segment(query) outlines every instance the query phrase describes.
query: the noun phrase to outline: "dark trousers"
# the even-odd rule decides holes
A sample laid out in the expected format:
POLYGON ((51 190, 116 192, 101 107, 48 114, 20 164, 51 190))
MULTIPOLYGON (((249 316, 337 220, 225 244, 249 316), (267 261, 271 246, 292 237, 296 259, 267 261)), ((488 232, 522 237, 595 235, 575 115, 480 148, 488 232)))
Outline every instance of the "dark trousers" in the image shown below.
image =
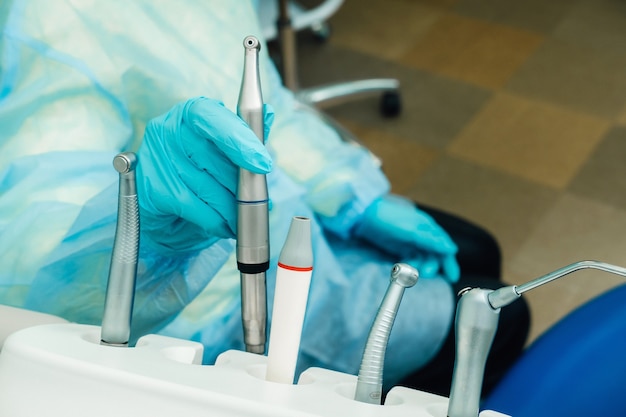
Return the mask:
MULTIPOLYGON (((459 248, 457 257, 461 270, 461 278, 453 287, 455 293, 466 287, 476 287, 494 289, 507 285, 501 281, 501 266, 502 260, 499 245, 493 236, 484 229, 465 220, 433 208, 418 204, 419 208, 431 215, 450 235, 459 248)), ((490 392, 521 353, 526 342, 530 325, 530 311, 526 302, 522 297, 510 305, 501 309, 498 328, 487 361, 482 393, 484 397, 490 392)), ((399 385, 405 386, 449 397, 455 353, 454 325, 451 329, 438 354, 423 368, 404 379, 399 385)))

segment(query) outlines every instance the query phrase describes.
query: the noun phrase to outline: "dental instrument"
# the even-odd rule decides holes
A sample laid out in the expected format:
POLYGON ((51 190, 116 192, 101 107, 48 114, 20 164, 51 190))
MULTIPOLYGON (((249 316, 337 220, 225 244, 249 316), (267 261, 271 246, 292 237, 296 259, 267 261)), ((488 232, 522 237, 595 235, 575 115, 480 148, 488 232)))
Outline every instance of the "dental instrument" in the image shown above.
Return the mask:
POLYGON ((312 250, 310 218, 297 216, 292 218, 288 234, 278 260, 272 319, 268 348, 268 355, 266 374, 266 380, 287 384, 293 384, 307 302, 313 268, 313 254, 312 250))
POLYGON ((113 166, 119 174, 118 215, 104 307, 101 330, 101 344, 115 346, 128 346, 135 290, 139 241, 139 229, 140 225, 135 172, 137 161, 136 154, 129 152, 124 152, 115 156, 113 160, 113 166))
POLYGON ((477 288, 471 289, 467 288, 460 291, 460 298, 458 305, 455 322, 455 330, 456 352, 447 417, 477 417, 486 360, 495 335, 499 318, 499 309, 493 309, 488 302, 488 290, 477 288))
POLYGON ((382 397, 383 366, 388 339, 405 289, 413 286, 417 283, 419 276, 418 270, 407 264, 397 263, 392 268, 389 285, 370 330, 359 371, 354 399, 358 401, 373 404, 380 404, 382 397))
POLYGON ((521 285, 512 285, 503 287, 496 290, 490 290, 477 288, 461 290, 458 305, 455 324, 456 340, 456 354, 447 417, 478 417, 482 383, 486 361, 498 324, 500 309, 512 303, 524 293, 574 272, 584 269, 595 269, 626 277, 626 268, 621 267, 598 261, 586 260, 571 264, 521 285))
MULTIPOLYGON (((240 168, 237 193, 238 218, 236 251, 238 268, 240 272, 242 321, 245 345, 248 352, 263 354, 265 350, 267 317, 266 271, 269 267, 269 230, 268 193, 266 177, 262 174, 256 174, 240 168)), ((259 70, 259 58, 260 42, 255 36, 248 36, 242 41, 245 49, 243 75, 237 109, 238 115, 246 122, 263 144, 265 140, 263 106, 259 70)))

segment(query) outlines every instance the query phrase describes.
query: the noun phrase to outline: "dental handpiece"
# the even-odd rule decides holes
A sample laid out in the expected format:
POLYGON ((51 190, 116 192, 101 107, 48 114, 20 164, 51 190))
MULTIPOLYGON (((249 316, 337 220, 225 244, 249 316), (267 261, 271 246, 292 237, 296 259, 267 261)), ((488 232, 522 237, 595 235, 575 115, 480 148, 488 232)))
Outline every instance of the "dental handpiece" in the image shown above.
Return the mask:
POLYGON ((447 417, 477 417, 479 412, 479 404, 486 362, 497 328, 500 310, 491 308, 488 302, 488 294, 492 291, 478 288, 462 290, 458 304, 455 322, 455 331, 456 353, 453 371, 453 375, 447 417))
POLYGON ((107 286, 101 330, 101 344, 117 346, 128 346, 135 290, 136 275, 139 244, 139 229, 140 225, 135 174, 137 159, 134 153, 127 152, 116 155, 113 161, 113 166, 119 173, 118 215, 107 286))
POLYGON ((312 248, 310 218, 299 216, 295 216, 292 220, 284 245, 279 255, 274 296, 272 321, 268 346, 266 380, 286 384, 293 384, 299 351, 304 320, 313 268, 313 253, 312 248))
MULTIPOLYGON (((240 168, 237 193, 238 216, 236 256, 241 282, 242 323, 246 348, 248 352, 263 354, 265 351, 267 318, 266 272, 269 267, 269 230, 268 193, 266 177, 262 174, 256 174, 240 168)), ((246 122, 263 144, 265 140, 264 129, 263 101, 261 92, 258 57, 260 48, 259 39, 248 35, 243 42, 245 50, 243 76, 237 108, 238 115, 246 122)))
POLYGON ((369 333, 359 371, 355 393, 355 400, 366 403, 381 404, 383 381, 383 369, 386 349, 391 330, 405 289, 413 286, 417 283, 419 275, 416 269, 406 264, 398 263, 392 267, 389 285, 380 306, 369 333))
POLYGON ((487 357, 496 332, 499 318, 500 309, 510 304, 516 300, 524 293, 577 271, 585 269, 595 269, 626 277, 626 268, 621 267, 598 261, 586 260, 568 265, 521 285, 513 285, 502 287, 496 290, 490 290, 477 288, 463 290, 458 305, 455 323, 456 339, 456 354, 448 410, 448 417, 478 417, 481 390, 487 357))

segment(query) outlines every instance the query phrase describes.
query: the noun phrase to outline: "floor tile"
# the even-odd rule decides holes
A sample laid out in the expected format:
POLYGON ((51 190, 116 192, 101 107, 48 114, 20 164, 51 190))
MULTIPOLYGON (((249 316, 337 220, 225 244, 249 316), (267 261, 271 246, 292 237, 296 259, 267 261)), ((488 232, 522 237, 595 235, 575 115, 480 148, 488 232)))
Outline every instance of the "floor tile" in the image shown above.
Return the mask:
POLYGON ((542 43, 543 39, 541 35, 527 31, 451 14, 445 14, 431 28, 403 57, 400 62, 406 65, 423 69, 488 88, 496 89, 502 86, 537 47, 542 43))
POLYGON ((417 201, 455 214, 481 225, 494 234, 501 245, 505 262, 517 251, 535 225, 543 216, 557 198, 557 193, 550 189, 504 174, 499 174, 490 169, 451 157, 441 157, 429 169, 422 173, 413 187, 408 191, 407 196, 417 201))
POLYGON ((623 55, 626 41, 626 5, 623 1, 607 0, 583 0, 578 2, 554 30, 553 34, 556 38, 573 43, 623 55))
POLYGON ((340 120, 340 123, 359 139, 361 143, 381 159, 382 167, 392 186, 392 192, 404 195, 427 168, 440 156, 441 152, 437 150, 391 134, 374 129, 366 128, 351 122, 340 120))
MULTIPOLYGON (((523 283, 580 260, 597 260, 626 267, 626 211, 589 200, 567 194, 558 200, 535 227, 516 255, 508 264, 508 280, 517 284, 523 283)), ((592 270, 584 270, 530 291, 525 295, 535 313, 533 317, 533 337, 538 335, 580 304, 614 286, 625 283, 624 278, 604 272, 592 270)))
POLYGON ((312 52, 301 59, 303 85, 318 85, 345 80, 375 77, 387 77, 399 79, 402 104, 401 117, 389 119, 379 115, 379 96, 368 100, 361 98, 349 103, 327 109, 327 112, 335 118, 346 119, 428 146, 443 148, 472 118, 488 100, 492 93, 485 89, 431 74, 425 71, 407 68, 357 52, 342 48, 312 48, 312 52))
POLYGON ((626 127, 619 126, 612 129, 608 133, 571 183, 569 190, 578 195, 626 209, 626 166, 625 162, 626 152, 626 127))
POLYGON ((549 33, 557 26, 563 17, 574 5, 576 1, 570 0, 553 0, 549 1, 541 0, 527 0, 523 1, 515 0, 461 0, 454 9, 457 13, 466 16, 486 20, 542 33, 549 33))
POLYGON ((578 171, 608 128, 610 124, 605 120, 542 103, 502 93, 495 96, 449 146, 448 150, 454 155, 554 188, 563 188, 578 171))
POLYGON ((543 43, 507 83, 506 90, 539 100, 543 100, 584 112, 613 119, 625 108, 626 100, 626 56, 617 56, 575 44, 554 40, 550 40, 543 43))
POLYGON ((416 2, 444 10, 448 10, 456 6, 459 0, 403 0, 409 2, 416 2))
POLYGON ((439 17, 443 11, 417 2, 402 0, 388 0, 386 1, 371 1, 365 8, 361 2, 346 2, 339 12, 332 20, 332 36, 330 40, 334 45, 341 46, 365 53, 388 59, 398 58, 408 50, 420 36, 424 34, 439 17))
POLYGON ((616 118, 615 123, 621 126, 626 126, 626 107, 616 118))

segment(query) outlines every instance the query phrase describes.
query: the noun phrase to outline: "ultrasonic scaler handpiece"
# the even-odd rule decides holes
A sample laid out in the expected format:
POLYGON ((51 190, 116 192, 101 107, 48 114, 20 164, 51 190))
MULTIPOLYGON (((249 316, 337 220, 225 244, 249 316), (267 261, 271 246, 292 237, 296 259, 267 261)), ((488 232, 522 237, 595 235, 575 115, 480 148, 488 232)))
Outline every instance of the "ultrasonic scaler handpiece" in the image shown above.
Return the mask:
POLYGON ((383 375, 383 370, 386 348, 393 324, 405 289, 413 286, 417 283, 419 275, 416 269, 406 264, 398 263, 393 266, 390 278, 390 282, 373 323, 367 340, 359 371, 355 393, 355 400, 373 404, 380 404, 382 399, 383 375))
POLYGON ((310 218, 295 215, 292 220, 284 245, 279 255, 273 305, 273 316, 268 346, 266 374, 266 380, 280 383, 293 384, 296 370, 297 360, 300 349, 300 343, 313 268, 313 252, 312 247, 310 218))
POLYGON ((135 174, 137 159, 135 154, 130 152, 117 154, 113 161, 113 166, 119 174, 118 215, 109 273, 105 301, 101 332, 101 343, 106 345, 121 346, 127 346, 130 338, 130 329, 134 299, 139 243, 139 214, 135 174))
MULTIPOLYGON (((265 175, 253 173, 240 168, 237 193, 238 216, 236 256, 241 279, 242 322, 244 334, 244 341, 247 351, 261 354, 265 353, 267 317, 266 272, 269 267, 269 222, 267 181, 265 175)), ((260 48, 260 41, 253 36, 247 36, 244 40, 244 67, 242 81, 237 108, 238 115, 246 122, 262 143, 265 143, 263 104, 260 81, 258 56, 260 48)))

